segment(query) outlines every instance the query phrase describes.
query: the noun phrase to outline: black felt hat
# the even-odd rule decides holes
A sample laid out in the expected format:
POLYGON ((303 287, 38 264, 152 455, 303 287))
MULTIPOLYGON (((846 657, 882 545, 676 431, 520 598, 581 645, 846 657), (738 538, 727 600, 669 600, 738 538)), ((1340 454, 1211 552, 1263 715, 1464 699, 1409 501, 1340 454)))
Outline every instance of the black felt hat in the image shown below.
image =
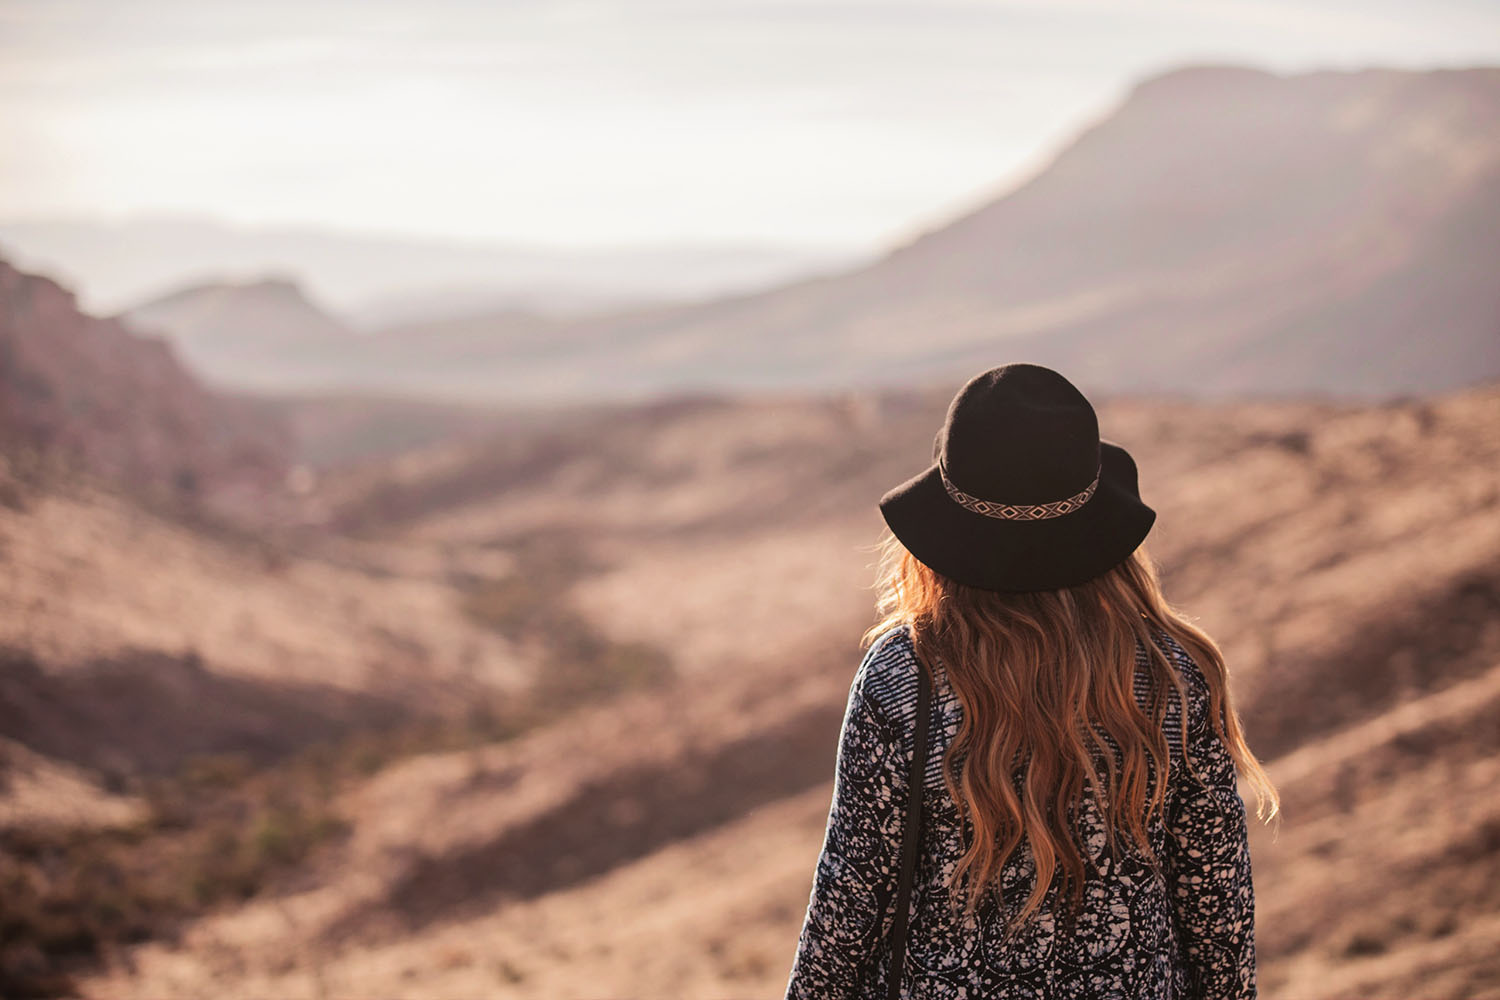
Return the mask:
POLYGON ((920 561, 943 576, 983 589, 1009 591, 1052 590, 1076 585, 1106 572, 1130 556, 1145 539, 1155 520, 1155 511, 1140 500, 1136 464, 1125 448, 1100 438, 1095 410, 1079 390, 1058 372, 1036 365, 1014 362, 971 377, 954 398, 934 442, 933 465, 882 495, 878 505, 893 534, 920 561))

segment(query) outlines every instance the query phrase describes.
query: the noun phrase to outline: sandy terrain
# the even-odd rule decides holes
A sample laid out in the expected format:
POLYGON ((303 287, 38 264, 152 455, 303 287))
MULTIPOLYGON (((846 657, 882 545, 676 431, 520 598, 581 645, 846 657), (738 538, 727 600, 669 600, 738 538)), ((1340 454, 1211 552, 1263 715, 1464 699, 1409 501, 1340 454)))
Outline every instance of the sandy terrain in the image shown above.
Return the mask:
MULTIPOLYGON (((353 832, 271 893, 196 920, 178 941, 138 945, 83 985, 90 996, 530 996, 775 997, 785 982, 826 814, 834 740, 868 607, 875 496, 922 466, 951 386, 924 396, 705 404, 610 415, 576 433, 593 458, 554 443, 555 463, 519 458, 513 468, 484 445, 385 483, 381 519, 346 489, 340 510, 359 511, 364 530, 394 546, 462 551, 551 538, 575 577, 566 599, 595 628, 670 648, 678 677, 664 688, 632 692, 501 744, 402 760, 341 793, 353 832), (461 488, 472 478, 505 485, 488 492, 461 488)), ((1106 436, 1130 446, 1142 465, 1142 493, 1161 513, 1155 544, 1172 595, 1225 645, 1251 736, 1287 799, 1280 832, 1254 832, 1263 981, 1267 996, 1500 996, 1500 967, 1489 944, 1500 927, 1500 766, 1500 580, 1500 392, 1486 388, 1425 403, 1347 409, 1295 402, 1217 405, 1120 399, 1100 407, 1106 436)))

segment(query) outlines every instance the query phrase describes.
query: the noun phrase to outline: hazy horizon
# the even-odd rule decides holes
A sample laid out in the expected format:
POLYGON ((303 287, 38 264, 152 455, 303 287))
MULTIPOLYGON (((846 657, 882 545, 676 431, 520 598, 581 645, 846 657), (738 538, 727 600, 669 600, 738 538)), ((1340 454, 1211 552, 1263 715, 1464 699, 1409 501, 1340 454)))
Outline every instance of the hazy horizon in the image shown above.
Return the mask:
POLYGON ((1185 65, 1231 62, 1279 73, 1372 67, 1427 68, 1500 63, 1500 10, 1461 0, 1437 4, 1194 4, 1161 0, 1124 9, 1088 0, 1060 4, 833 0, 708 4, 582 2, 493 6, 453 1, 419 7, 410 2, 289 4, 7 0, 0 7, 0 106, 9 153, 0 167, 0 220, 207 217, 237 226, 307 228, 365 235, 566 248, 722 244, 869 250, 889 245, 992 197, 1038 169, 1077 132, 1110 111, 1138 79, 1185 65))

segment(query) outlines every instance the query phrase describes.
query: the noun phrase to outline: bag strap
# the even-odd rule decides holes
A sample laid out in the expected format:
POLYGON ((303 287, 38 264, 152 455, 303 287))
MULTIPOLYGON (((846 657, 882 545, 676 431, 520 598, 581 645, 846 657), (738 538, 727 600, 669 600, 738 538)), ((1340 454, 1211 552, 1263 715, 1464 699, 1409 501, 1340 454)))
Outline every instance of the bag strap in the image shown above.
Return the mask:
POLYGON ((888 976, 888 1000, 898 1000, 902 974, 904 970, 909 902, 917 856, 928 750, 927 738, 932 696, 932 684, 926 668, 918 662, 919 688, 915 730, 915 747, 908 784, 909 804, 902 844, 902 867, 896 901, 895 921, 891 933, 891 957, 888 976))

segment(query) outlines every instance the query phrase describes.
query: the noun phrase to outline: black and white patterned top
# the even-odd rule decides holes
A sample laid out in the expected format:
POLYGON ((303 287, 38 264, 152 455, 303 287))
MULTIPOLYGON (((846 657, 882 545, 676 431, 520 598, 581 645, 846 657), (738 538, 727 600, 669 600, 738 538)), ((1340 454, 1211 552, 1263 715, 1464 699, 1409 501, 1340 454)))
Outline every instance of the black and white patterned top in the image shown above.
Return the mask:
MULTIPOLYGON (((1107 857, 1105 826, 1093 801, 1083 802, 1080 817, 1091 853, 1100 859, 1102 877, 1089 878, 1083 908, 1072 933, 1064 933, 1053 920, 1063 906, 1055 884, 1040 915, 1002 946, 1003 917, 1018 910, 1034 883, 1034 865, 1023 844, 1002 869, 1002 903, 988 902, 966 920, 949 912, 946 883, 973 827, 950 800, 941 775, 942 755, 957 733, 962 708, 939 668, 934 693, 919 856, 908 913, 909 933, 900 996, 933 1000, 996 998, 1107 1000, 1114 998, 1244 998, 1256 996, 1253 896, 1245 807, 1237 786, 1233 761, 1208 719, 1208 689, 1200 669, 1182 647, 1163 634, 1158 640, 1187 683, 1190 752, 1206 786, 1181 768, 1180 705, 1170 691, 1165 728, 1172 754, 1165 812, 1148 830, 1153 849, 1162 860, 1162 874, 1155 873, 1126 837, 1119 838, 1121 857, 1107 857)), ((833 798, 787 989, 787 1000, 878 1000, 886 995, 889 970, 888 934, 893 918, 914 740, 919 668, 907 626, 897 626, 875 640, 853 678, 839 740, 833 798)), ((1144 650, 1137 650, 1136 699, 1146 705, 1148 660, 1144 650)))

